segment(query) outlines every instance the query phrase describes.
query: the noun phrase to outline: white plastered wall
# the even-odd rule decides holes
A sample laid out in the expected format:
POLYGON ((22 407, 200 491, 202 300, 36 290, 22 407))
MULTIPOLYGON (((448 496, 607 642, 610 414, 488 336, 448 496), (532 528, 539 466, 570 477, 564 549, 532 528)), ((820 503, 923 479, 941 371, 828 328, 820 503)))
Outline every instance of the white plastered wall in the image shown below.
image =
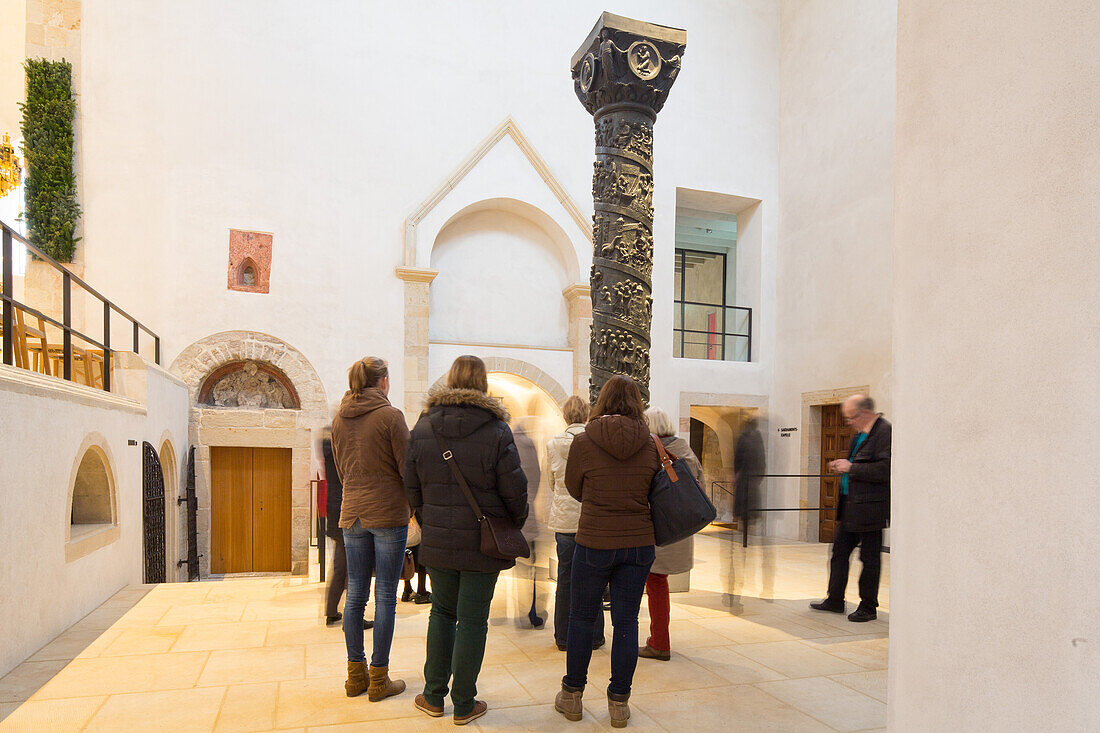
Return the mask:
MULTIPOLYGON (((868 385, 880 409, 891 419, 891 308, 896 10, 893 3, 870 0, 812 0, 808 2, 783 2, 781 27, 779 143, 780 198, 777 325, 774 388, 769 419, 768 466, 771 473, 806 474, 816 467, 810 457, 820 451, 806 441, 821 440, 804 395, 840 390, 834 396, 838 402, 852 385, 868 385), (778 428, 797 427, 801 439, 779 439, 778 428)), ((819 485, 816 480, 770 479, 767 500, 772 507, 819 506, 819 485)), ((816 539, 816 512, 801 523, 797 512, 780 512, 769 517, 769 532, 786 538, 816 539)))
POLYGON ((1100 143, 1097 45, 1100 17, 1092 0, 1055 3, 901 0, 898 17, 896 204, 894 303, 894 496, 888 717, 890 731, 976 730, 1093 731, 1100 729, 1100 592, 1096 562, 1100 554, 1095 411, 1100 401, 1100 258, 1096 249, 1100 220, 1100 143))
MULTIPOLYGON (((159 445, 167 432, 176 446, 187 445, 187 394, 185 386, 162 369, 131 358, 124 369, 116 367, 111 376, 130 387, 124 397, 7 366, 0 366, 0 412, 6 425, 19 428, 5 431, 0 446, 0 535, 6 538, 0 560, 0 639, 0 676, 90 612, 124 585, 143 583, 142 442, 159 445), (85 448, 96 444, 108 458, 115 491, 116 528, 104 529, 91 545, 67 543, 72 483, 85 448)), ((175 531, 174 523, 166 522, 166 535, 175 531)), ((179 541, 169 536, 166 547, 179 541)))
MULTIPOLYGON (((161 333, 164 362, 169 364, 185 345, 228 327, 272 333, 296 345, 315 366, 330 396, 345 392, 347 365, 368 352, 402 364, 404 283, 393 274, 404 263, 404 219, 494 128, 511 115, 519 124, 564 189, 589 218, 594 147, 592 119, 576 98, 567 62, 605 7, 577 0, 549 5, 433 2, 398 4, 335 2, 318 9, 291 2, 168 4, 121 0, 85 3, 83 27, 85 227, 89 279, 161 333), (274 232, 271 295, 226 291, 228 232, 230 227, 274 232)), ((620 13, 689 30, 684 66, 655 128, 654 402, 674 411, 685 384, 702 391, 769 394, 777 187, 778 9, 771 1, 667 3, 643 0, 620 13), (753 364, 674 362, 671 356, 675 190, 678 185, 760 199, 761 299, 757 336, 759 362, 753 364)), ((589 255, 582 231, 525 161, 528 172, 515 176, 508 189, 481 190, 441 215, 440 229, 455 211, 490 196, 526 199, 555 220, 577 250, 577 278, 586 281, 589 255)), ((486 156, 519 156, 511 139, 504 139, 486 156)), ((423 221, 417 245, 432 246, 432 223, 423 221)), ((394 368, 392 395, 405 392, 403 369, 394 368)))

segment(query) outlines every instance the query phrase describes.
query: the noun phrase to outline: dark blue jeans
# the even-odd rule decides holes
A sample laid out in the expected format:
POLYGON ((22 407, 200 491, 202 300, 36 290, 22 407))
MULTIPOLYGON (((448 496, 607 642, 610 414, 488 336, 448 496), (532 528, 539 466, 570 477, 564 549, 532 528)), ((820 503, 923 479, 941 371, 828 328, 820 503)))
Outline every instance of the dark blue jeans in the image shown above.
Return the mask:
MULTIPOLYGON (((554 618, 554 637, 557 644, 563 647, 567 645, 571 597, 571 579, 575 546, 575 533, 556 533, 557 565, 557 575, 554 618)), ((602 611, 597 617, 593 631, 593 640, 601 643, 604 639, 604 615, 602 611)))
POLYGON ((587 681, 587 672, 591 657, 596 618, 602 614, 602 596, 604 588, 610 585, 613 632, 611 656, 611 675, 608 692, 623 695, 629 695, 638 655, 638 613, 647 577, 655 558, 655 546, 606 550, 592 549, 577 543, 573 559, 570 616, 567 645, 567 671, 562 684, 575 689, 583 689, 587 681))
POLYGON ((358 521, 352 527, 343 530, 347 562, 348 584, 343 620, 343 627, 349 662, 365 662, 362 618, 369 593, 372 573, 376 576, 375 605, 371 667, 387 667, 394 630, 396 607, 396 593, 402 567, 408 527, 363 528, 358 521))

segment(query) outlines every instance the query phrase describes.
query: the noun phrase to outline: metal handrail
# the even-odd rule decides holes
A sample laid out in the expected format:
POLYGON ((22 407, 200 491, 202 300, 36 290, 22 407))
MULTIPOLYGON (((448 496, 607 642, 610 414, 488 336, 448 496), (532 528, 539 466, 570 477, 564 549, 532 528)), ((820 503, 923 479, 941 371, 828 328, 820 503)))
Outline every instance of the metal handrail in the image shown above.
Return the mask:
MULTIPOLYGON (((103 390, 110 392, 111 359, 114 352, 110 346, 112 312, 121 316, 132 324, 133 351, 139 354, 141 330, 152 337, 154 342, 154 362, 160 365, 160 336, 109 300, 80 277, 71 272, 7 224, 0 220, 2 235, 2 286, 0 300, 2 304, 3 348, 3 364, 14 365, 14 320, 16 307, 61 329, 63 334, 63 378, 71 382, 73 351, 72 338, 74 334, 83 341, 104 351, 103 390), (19 241, 21 245, 62 274, 63 316, 59 321, 15 299, 13 294, 14 280, 13 241, 19 241), (103 304, 103 342, 98 341, 71 326, 72 285, 74 281, 87 293, 103 304)), ((90 371, 90 365, 86 364, 85 369, 90 371)))

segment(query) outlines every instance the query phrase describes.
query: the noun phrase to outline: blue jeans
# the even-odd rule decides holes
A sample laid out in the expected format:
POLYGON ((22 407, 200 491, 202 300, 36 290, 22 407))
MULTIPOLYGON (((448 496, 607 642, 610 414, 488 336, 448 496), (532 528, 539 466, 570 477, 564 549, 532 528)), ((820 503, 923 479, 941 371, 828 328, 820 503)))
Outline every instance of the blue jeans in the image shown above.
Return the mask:
POLYGON ((343 620, 343 627, 349 662, 364 662, 363 620, 364 610, 369 595, 372 572, 377 578, 371 667, 387 667, 394 630, 396 607, 396 593, 402 567, 408 527, 363 528, 357 520, 352 527, 343 530, 347 562, 348 584, 343 620))
POLYGON ((611 654, 611 674, 608 692, 623 695, 629 695, 638 655, 638 613, 649 570, 655 559, 655 549, 653 545, 610 550, 592 549, 577 543, 573 559, 570 616, 567 640, 567 672, 563 680, 565 687, 583 689, 587 681, 587 672, 591 657, 595 622, 602 613, 602 596, 604 588, 610 585, 613 636, 611 654))
MULTIPOLYGON (((554 636, 556 644, 563 647, 567 646, 567 637, 569 622, 571 594, 571 579, 575 546, 575 533, 556 533, 557 565, 557 579, 555 597, 554 628, 554 636)), ((594 640, 602 643, 604 639, 604 615, 601 611, 596 620, 593 634, 594 640)))

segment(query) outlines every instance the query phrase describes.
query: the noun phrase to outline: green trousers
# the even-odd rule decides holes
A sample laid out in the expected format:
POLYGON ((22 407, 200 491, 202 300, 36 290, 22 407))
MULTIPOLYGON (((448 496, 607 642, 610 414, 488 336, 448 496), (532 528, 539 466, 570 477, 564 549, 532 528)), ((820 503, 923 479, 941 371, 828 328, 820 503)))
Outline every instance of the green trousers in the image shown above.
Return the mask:
POLYGON ((476 683, 483 661, 488 626, 487 621, 499 573, 470 572, 426 567, 431 583, 431 595, 432 607, 427 628, 424 697, 430 705, 443 706, 450 682, 454 715, 463 716, 473 711, 476 697, 476 683))

